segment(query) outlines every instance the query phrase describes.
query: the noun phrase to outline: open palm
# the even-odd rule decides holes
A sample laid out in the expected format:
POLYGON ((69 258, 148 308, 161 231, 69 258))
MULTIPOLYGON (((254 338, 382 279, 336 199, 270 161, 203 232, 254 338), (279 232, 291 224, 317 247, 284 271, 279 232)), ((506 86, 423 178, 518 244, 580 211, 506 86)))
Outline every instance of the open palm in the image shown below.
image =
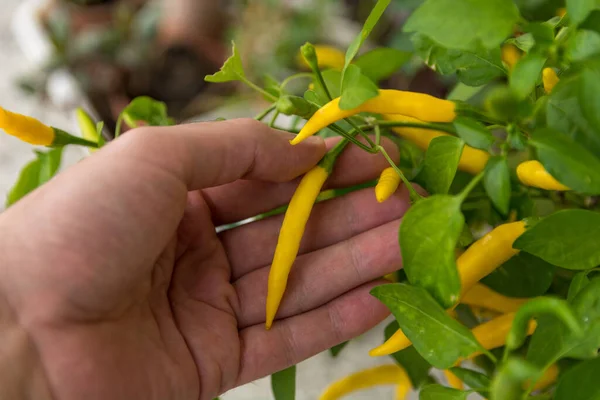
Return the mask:
MULTIPOLYGON (((387 315, 386 309, 368 294, 380 277, 402 266, 396 238, 399 221, 409 204, 405 189, 384 204, 377 204, 371 188, 316 205, 276 321, 271 331, 264 330, 266 283, 282 216, 273 217, 219 233, 214 227, 248 218, 287 203, 298 181, 293 180, 314 165, 325 153, 325 144, 318 138, 293 147, 289 145, 290 135, 270 129, 255 121, 240 120, 161 128, 145 128, 131 132, 69 170, 0 215, 0 305, 9 310, 7 319, 27 338, 26 359, 30 390, 57 399, 210 399, 227 390, 292 365, 371 328, 387 315)), ((328 186, 341 187, 374 179, 385 166, 385 159, 350 148, 340 159, 328 186)))

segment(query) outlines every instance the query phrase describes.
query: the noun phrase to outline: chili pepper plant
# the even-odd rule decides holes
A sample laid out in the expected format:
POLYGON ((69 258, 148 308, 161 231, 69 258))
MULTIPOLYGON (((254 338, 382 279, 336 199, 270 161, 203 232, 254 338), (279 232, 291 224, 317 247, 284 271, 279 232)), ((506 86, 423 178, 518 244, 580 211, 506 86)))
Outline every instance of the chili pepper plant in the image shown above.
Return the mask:
MULTIPOLYGON (((390 364, 352 374, 322 391, 321 400, 337 399, 353 391, 380 384, 396 385, 396 399, 403 399, 411 389, 419 391, 421 399, 466 399, 472 392, 494 400, 544 399, 585 400, 600 397, 600 292, 598 231, 600 224, 600 2, 578 0, 529 2, 502 0, 427 0, 419 2, 402 27, 413 48, 409 51, 381 47, 368 51, 360 49, 391 1, 378 0, 360 33, 344 52, 329 46, 306 44, 298 51, 303 71, 261 87, 246 76, 237 48, 218 72, 205 78, 210 82, 243 81, 269 102, 256 119, 297 134, 290 147, 311 135, 340 136, 341 140, 301 181, 289 205, 258 216, 254 220, 285 213, 268 282, 266 329, 277 323, 277 313, 312 205, 366 186, 321 191, 337 159, 348 146, 356 146, 369 153, 379 153, 390 162, 378 181, 367 184, 382 203, 403 184, 409 191, 412 205, 400 225, 398 242, 404 266, 388 278, 391 282, 373 289, 371 293, 388 307, 397 320, 387 326, 381 345, 370 351, 370 357, 391 356, 390 364), (415 58, 454 85, 446 98, 386 88, 385 79, 415 58), (384 136, 394 140, 401 152, 397 164, 380 143, 384 136), (294 116, 288 126, 281 125, 280 114, 294 116), (433 369, 443 370, 444 380, 431 373, 433 369)), ((54 147, 26 166, 8 198, 9 205, 55 175, 63 146, 71 144, 103 147, 102 126, 80 109, 78 116, 84 139, 4 111, 0 112, 0 128, 29 142, 54 147)), ((115 136, 119 136, 121 124, 172 125, 164 104, 144 97, 136 99, 122 112, 115 136)), ((272 376, 273 391, 277 400, 295 398, 295 366, 272 376)), ((334 357, 343 349, 344 342, 330 350, 334 357)))

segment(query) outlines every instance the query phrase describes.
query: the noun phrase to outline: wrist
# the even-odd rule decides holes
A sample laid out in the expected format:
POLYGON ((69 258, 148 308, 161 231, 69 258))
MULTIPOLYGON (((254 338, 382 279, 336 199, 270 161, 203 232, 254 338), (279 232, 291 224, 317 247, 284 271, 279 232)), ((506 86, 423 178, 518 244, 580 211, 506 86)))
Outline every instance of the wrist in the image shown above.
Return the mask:
POLYGON ((17 317, 0 291, 0 392, 3 398, 18 399, 52 399, 51 392, 37 348, 26 330, 18 324, 17 317))

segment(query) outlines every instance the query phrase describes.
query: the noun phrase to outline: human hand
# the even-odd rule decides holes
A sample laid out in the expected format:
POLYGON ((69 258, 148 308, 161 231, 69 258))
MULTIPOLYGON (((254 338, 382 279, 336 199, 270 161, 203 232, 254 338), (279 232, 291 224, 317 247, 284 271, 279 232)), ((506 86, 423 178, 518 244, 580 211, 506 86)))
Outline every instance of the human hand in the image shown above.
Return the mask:
MULTIPOLYGON (((77 399, 210 399, 227 390, 289 366, 370 329, 388 314, 384 306, 368 294, 372 287, 383 282, 378 278, 402 266, 397 240, 399 220, 409 205, 405 188, 385 203, 377 204, 372 189, 364 189, 315 206, 276 321, 271 331, 264 330, 267 278, 282 216, 272 217, 217 234, 214 227, 250 217, 287 203, 300 175, 316 164, 326 151, 322 138, 312 138, 295 147, 288 144, 291 136, 249 119, 161 128, 142 128, 131 132, 65 172, 0 215, 0 335, 7 331, 23 351, 17 364, 6 365, 0 344, 0 370, 26 371, 28 391, 38 391, 34 398, 77 399)), ((384 159, 351 147, 339 158, 328 187, 342 187, 376 178, 386 164, 384 159)), ((395 146, 387 144, 389 154, 396 155, 395 146)))

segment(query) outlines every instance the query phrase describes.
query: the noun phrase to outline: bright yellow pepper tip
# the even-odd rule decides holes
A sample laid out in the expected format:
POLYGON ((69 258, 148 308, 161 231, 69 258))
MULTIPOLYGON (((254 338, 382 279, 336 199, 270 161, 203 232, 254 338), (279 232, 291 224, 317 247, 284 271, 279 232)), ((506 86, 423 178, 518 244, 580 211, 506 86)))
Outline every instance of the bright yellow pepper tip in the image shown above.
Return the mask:
POLYGON ((411 382, 405 370, 397 364, 387 364, 360 371, 343 378, 330 385, 320 396, 318 400, 336 400, 353 392, 381 385, 397 385, 395 400, 404 400, 412 388, 411 382))
POLYGON ((471 289, 467 291, 460 301, 462 303, 471 306, 478 307, 502 313, 506 313, 515 312, 530 299, 524 298, 512 298, 500 294, 480 283, 476 283, 471 289))
POLYGON ((400 114, 417 118, 422 121, 433 122, 452 122, 456 117, 455 106, 454 102, 437 98, 426 94, 394 90, 380 90, 378 96, 367 101, 360 106, 350 110, 343 110, 339 108, 340 97, 334 99, 319 109, 307 122, 296 137, 290 142, 293 146, 322 129, 335 122, 362 112, 370 112, 384 114, 400 114))
POLYGON ((550 68, 544 68, 542 74, 542 76, 543 86, 546 93, 549 94, 559 81, 559 79, 554 69, 550 68))
POLYGON ((11 112, 0 107, 0 129, 4 130, 7 134, 14 136, 25 142, 35 145, 51 146, 54 141, 56 135, 53 128, 44 124, 36 119, 24 115, 11 112))
POLYGON ((289 274, 298 252, 301 240, 311 211, 318 195, 329 174, 326 169, 318 165, 304 175, 290 202, 283 221, 268 279, 268 291, 266 303, 266 330, 270 329, 285 291, 289 274))
POLYGON ((393 167, 388 167, 382 171, 378 182, 375 188, 375 192, 376 198, 379 203, 383 202, 392 196, 396 191, 401 181, 400 177, 393 167))
POLYGON ((509 71, 511 71, 517 63, 522 57, 522 52, 515 46, 511 44, 504 44, 501 49, 501 59, 506 65, 509 71))
POLYGON ((570 188, 557 181, 544 167, 538 160, 531 160, 519 164, 516 171, 519 179, 524 185, 535 187, 546 190, 563 191, 568 191, 570 188))

